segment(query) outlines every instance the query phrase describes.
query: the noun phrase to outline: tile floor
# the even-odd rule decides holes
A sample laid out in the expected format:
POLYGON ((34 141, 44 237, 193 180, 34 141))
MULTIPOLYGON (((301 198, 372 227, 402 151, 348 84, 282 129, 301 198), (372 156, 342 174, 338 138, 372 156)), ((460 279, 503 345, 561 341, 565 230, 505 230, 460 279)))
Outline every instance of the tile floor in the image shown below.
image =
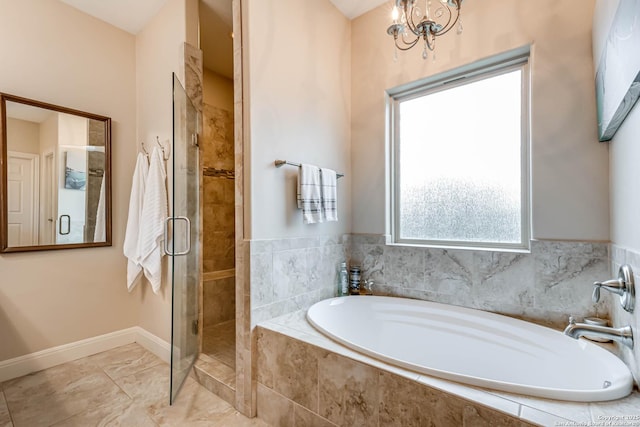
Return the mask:
POLYGON ((235 358, 236 354, 235 337, 235 319, 214 325, 205 327, 203 333, 203 353, 223 363, 229 367, 235 370, 235 358))
POLYGON ((230 405, 201 386, 193 378, 188 378, 174 406, 168 405, 169 375, 169 365, 137 344, 130 344, 109 351, 54 367, 0 384, 0 427, 76 426, 80 427, 97 426, 180 426, 269 427, 262 420, 245 418, 230 405))

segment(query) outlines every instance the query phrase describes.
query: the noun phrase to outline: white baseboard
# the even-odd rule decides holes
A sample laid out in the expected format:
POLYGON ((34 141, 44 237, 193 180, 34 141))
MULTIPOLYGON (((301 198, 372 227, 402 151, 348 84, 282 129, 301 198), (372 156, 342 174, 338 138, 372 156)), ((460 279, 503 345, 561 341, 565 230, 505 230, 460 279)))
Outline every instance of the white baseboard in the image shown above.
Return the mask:
POLYGON ((166 362, 170 361, 170 344, 140 327, 137 326, 47 349, 0 362, 0 382, 15 378, 75 360, 125 345, 136 342, 166 362))
POLYGON ((143 347, 167 363, 170 363, 171 359, 171 347, 169 343, 140 327, 135 327, 136 331, 136 337, 135 341, 143 347))

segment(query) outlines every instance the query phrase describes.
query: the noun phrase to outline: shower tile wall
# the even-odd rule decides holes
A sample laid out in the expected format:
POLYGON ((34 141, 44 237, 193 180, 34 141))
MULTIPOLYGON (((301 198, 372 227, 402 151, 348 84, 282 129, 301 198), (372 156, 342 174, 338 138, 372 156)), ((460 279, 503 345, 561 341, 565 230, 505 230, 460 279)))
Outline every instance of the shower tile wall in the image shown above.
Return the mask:
POLYGON ((362 265, 364 277, 375 281, 374 293, 381 294, 408 297, 480 309, 514 316, 559 329, 566 326, 569 315, 608 317, 608 306, 602 302, 594 305, 591 300, 593 281, 609 277, 609 245, 604 243, 549 241, 532 241, 531 253, 519 253, 391 246, 385 245, 385 237, 378 235, 352 235, 351 240, 350 263, 362 265))
POLYGON ((204 272, 203 293, 203 351, 230 366, 235 364, 235 206, 233 113, 205 103, 203 110, 202 167, 203 173, 203 268, 204 272))
POLYGON ((233 117, 230 111, 204 104, 203 119, 204 117, 202 160, 204 175, 204 241, 203 264, 205 273, 210 272, 234 269, 234 181, 232 172, 234 167, 233 117))
MULTIPOLYGON (((630 325, 636 335, 639 330, 640 324, 640 294, 639 290, 640 282, 640 253, 629 250, 616 245, 612 245, 611 252, 611 271, 609 275, 612 278, 617 277, 619 267, 624 264, 629 264, 634 274, 634 281, 636 289, 636 299, 633 313, 626 312, 621 306, 619 302, 619 297, 602 292, 602 297, 607 299, 611 312, 612 326, 619 327, 630 325)), ((637 340, 633 350, 623 348, 621 356, 632 372, 634 376, 636 383, 640 385, 640 346, 638 342, 638 338, 634 337, 637 340)))
POLYGON ((204 295, 204 305, 206 309, 204 313, 204 323, 205 327, 225 322, 235 318, 235 277, 231 276, 223 278, 211 280, 205 280, 204 284, 204 288, 208 290, 204 295))

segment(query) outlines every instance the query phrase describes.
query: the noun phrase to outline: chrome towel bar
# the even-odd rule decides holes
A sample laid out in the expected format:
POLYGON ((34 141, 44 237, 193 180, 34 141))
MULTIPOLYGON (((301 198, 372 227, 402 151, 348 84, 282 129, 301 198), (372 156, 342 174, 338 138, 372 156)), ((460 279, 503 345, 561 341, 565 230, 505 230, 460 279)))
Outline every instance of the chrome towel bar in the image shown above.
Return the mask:
MULTIPOLYGON (((278 168, 283 166, 284 165, 288 165, 298 167, 302 166, 301 165, 300 163, 291 162, 286 160, 275 160, 274 165, 278 168)), ((337 178, 341 178, 345 175, 341 173, 337 173, 337 178)))

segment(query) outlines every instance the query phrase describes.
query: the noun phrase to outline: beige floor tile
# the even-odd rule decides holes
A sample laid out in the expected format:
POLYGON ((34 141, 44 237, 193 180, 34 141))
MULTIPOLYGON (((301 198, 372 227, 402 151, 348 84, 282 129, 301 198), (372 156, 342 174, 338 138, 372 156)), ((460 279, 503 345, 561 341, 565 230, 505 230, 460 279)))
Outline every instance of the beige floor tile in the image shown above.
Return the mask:
POLYGON ((89 359, 103 369, 111 378, 115 379, 131 375, 157 365, 165 363, 159 358, 145 349, 137 343, 132 343, 89 357, 89 359))
POLYGON ((12 381, 4 389, 8 407, 15 427, 25 426, 29 427, 48 426, 108 402, 114 405, 131 400, 103 371, 82 372, 82 369, 74 370, 80 364, 73 362, 50 369, 57 371, 56 375, 49 375, 51 370, 47 370, 12 381), (64 376, 61 371, 66 371, 64 376))
POLYGON ((183 427, 200 426, 224 426, 222 422, 226 417, 235 412, 235 409, 225 401, 211 393, 203 387, 194 382, 189 382, 182 389, 176 401, 171 407, 167 401, 163 401, 151 406, 148 411, 152 420, 160 426, 179 426, 183 427))
POLYGON ((269 427, 270 425, 263 421, 257 418, 252 419, 248 418, 236 411, 234 411, 220 419, 218 426, 223 427, 269 427))
POLYGON ((169 366, 162 362, 157 364, 136 346, 126 346, 103 353, 2 383, 4 392, 0 390, 0 427, 37 427, 41 426, 70 427, 100 426, 147 427, 165 426, 178 427, 200 426, 249 427, 267 427, 263 421, 256 419, 248 419, 223 400, 208 391, 191 378, 187 379, 174 406, 169 406, 169 366), (106 374, 102 369, 109 370, 115 379, 106 374))
POLYGON ((112 427, 119 426, 127 427, 131 426, 140 427, 154 427, 158 426, 149 418, 145 408, 139 406, 131 400, 127 402, 121 402, 116 405, 106 404, 97 408, 93 408, 65 420, 59 423, 54 424, 55 427, 67 427, 108 426, 112 427))
POLYGON ((63 385, 75 378, 80 378, 89 374, 103 372, 98 366, 87 358, 83 358, 78 360, 60 365, 21 377, 6 381, 2 385, 8 404, 10 396, 5 391, 9 390, 14 393, 18 390, 30 391, 33 389, 40 389, 44 386, 58 387, 63 385))
POLYGON ((9 412, 4 395, 4 394, 1 390, 0 393, 0 427, 9 427, 13 426, 9 412))
POLYGON ((132 375, 116 379, 115 382, 128 396, 135 400, 137 405, 146 407, 161 402, 168 402, 169 396, 169 381, 170 369, 168 364, 161 364, 144 370, 132 375))

